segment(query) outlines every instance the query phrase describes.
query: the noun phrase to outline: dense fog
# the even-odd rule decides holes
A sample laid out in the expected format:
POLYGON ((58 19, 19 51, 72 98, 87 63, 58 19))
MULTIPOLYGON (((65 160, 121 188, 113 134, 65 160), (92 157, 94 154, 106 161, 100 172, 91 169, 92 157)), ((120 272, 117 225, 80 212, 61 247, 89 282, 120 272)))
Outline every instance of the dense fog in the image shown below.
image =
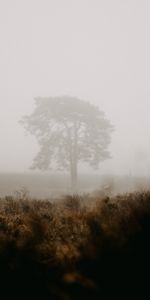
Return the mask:
POLYGON ((127 300, 150 299, 150 123, 150 0, 0 0, 0 217, 0 288, 2 299, 83 300, 127 300))
POLYGON ((37 141, 33 136, 25 135, 24 128, 18 123, 23 115, 32 113, 34 106, 34 98, 38 96, 42 97, 68 95, 74 96, 97 105, 105 112, 106 116, 114 126, 115 130, 112 134, 112 140, 109 148, 112 158, 101 163, 99 173, 106 174, 137 175, 150 176, 150 149, 149 132, 150 120, 149 116, 150 106, 150 44, 149 40, 150 20, 149 16, 150 4, 148 0, 128 0, 124 1, 114 0, 62 0, 21 0, 1 0, 0 5, 0 34, 1 38, 0 55, 0 138, 1 142, 0 153, 0 172, 27 172, 38 149, 37 141))

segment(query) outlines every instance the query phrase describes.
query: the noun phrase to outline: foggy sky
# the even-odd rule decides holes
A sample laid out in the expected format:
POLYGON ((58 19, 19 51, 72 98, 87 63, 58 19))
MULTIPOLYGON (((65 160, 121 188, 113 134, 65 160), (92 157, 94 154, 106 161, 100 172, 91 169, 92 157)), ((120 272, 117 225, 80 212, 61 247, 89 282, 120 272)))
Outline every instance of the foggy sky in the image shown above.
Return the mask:
POLYGON ((104 110, 107 117, 115 127, 115 131, 112 136, 112 142, 110 147, 112 159, 102 163, 101 171, 108 173, 133 174, 137 173, 150 174, 150 36, 150 0, 32 0, 0 0, 0 7, 0 127, 0 172, 7 171, 27 171, 38 148, 34 137, 24 135, 24 130, 18 123, 22 115, 31 113, 34 106, 34 97, 42 96, 72 95, 99 105, 100 109, 104 110))

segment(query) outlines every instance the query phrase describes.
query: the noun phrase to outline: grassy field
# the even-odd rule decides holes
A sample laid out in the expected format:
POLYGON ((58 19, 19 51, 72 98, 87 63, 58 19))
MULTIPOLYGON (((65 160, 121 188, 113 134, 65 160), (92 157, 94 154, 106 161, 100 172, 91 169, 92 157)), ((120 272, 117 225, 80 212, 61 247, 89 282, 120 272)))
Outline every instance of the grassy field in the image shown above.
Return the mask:
POLYGON ((105 300, 150 299, 150 192, 146 192, 125 194, 119 196, 109 197, 102 197, 101 195, 73 196, 75 197, 67 196, 55 202, 28 199, 27 194, 20 194, 20 198, 16 199, 10 196, 1 199, 0 204, 0 277, 1 295, 4 295, 2 299, 29 299, 76 300, 84 299, 88 300, 99 299, 105 300))
MULTIPOLYGON (((50 199, 53 197, 57 197, 66 194, 70 193, 70 180, 68 174, 58 173, 0 173, 0 197, 3 197, 7 195, 16 196, 16 192, 18 192, 24 189, 30 194, 31 198, 46 199, 44 198, 50 199)), ((79 179, 78 186, 80 194, 85 193, 99 192, 105 190, 107 194, 112 195, 119 193, 132 192, 137 191, 146 190, 150 188, 150 178, 139 177, 123 176, 100 175, 96 174, 80 174, 79 179)))

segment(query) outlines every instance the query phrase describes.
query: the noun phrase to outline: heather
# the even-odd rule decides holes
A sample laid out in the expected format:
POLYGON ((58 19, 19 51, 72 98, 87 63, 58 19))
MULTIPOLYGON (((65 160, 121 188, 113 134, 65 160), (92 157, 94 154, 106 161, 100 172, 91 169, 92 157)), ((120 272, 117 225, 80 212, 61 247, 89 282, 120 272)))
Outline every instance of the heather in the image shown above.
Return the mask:
POLYGON ((97 194, 93 195, 85 194, 86 195, 64 196, 56 200, 41 200, 30 199, 27 194, 19 194, 15 197, 9 196, 0 199, 0 271, 1 293, 5 299, 60 299, 65 300, 88 299, 105 299, 148 299, 150 295, 149 287, 150 275, 150 191, 145 191, 136 193, 124 194, 116 196, 108 197, 97 194))

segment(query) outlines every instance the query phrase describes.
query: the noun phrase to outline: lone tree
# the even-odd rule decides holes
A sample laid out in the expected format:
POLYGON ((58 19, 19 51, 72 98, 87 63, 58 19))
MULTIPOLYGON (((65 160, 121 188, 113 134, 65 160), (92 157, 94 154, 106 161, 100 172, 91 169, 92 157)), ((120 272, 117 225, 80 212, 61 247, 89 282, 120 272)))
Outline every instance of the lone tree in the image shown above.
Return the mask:
POLYGON ((60 170, 67 170, 70 172, 72 192, 76 192, 77 188, 78 165, 80 161, 88 163, 92 168, 98 168, 100 161, 110 158, 108 147, 110 143, 110 139, 113 128, 109 121, 105 117, 104 113, 97 107, 87 102, 74 97, 63 97, 37 98, 35 100, 36 106, 32 114, 28 116, 24 116, 21 121, 27 131, 36 136, 38 142, 40 147, 40 151, 33 160, 32 169, 49 170, 53 168, 60 170))

